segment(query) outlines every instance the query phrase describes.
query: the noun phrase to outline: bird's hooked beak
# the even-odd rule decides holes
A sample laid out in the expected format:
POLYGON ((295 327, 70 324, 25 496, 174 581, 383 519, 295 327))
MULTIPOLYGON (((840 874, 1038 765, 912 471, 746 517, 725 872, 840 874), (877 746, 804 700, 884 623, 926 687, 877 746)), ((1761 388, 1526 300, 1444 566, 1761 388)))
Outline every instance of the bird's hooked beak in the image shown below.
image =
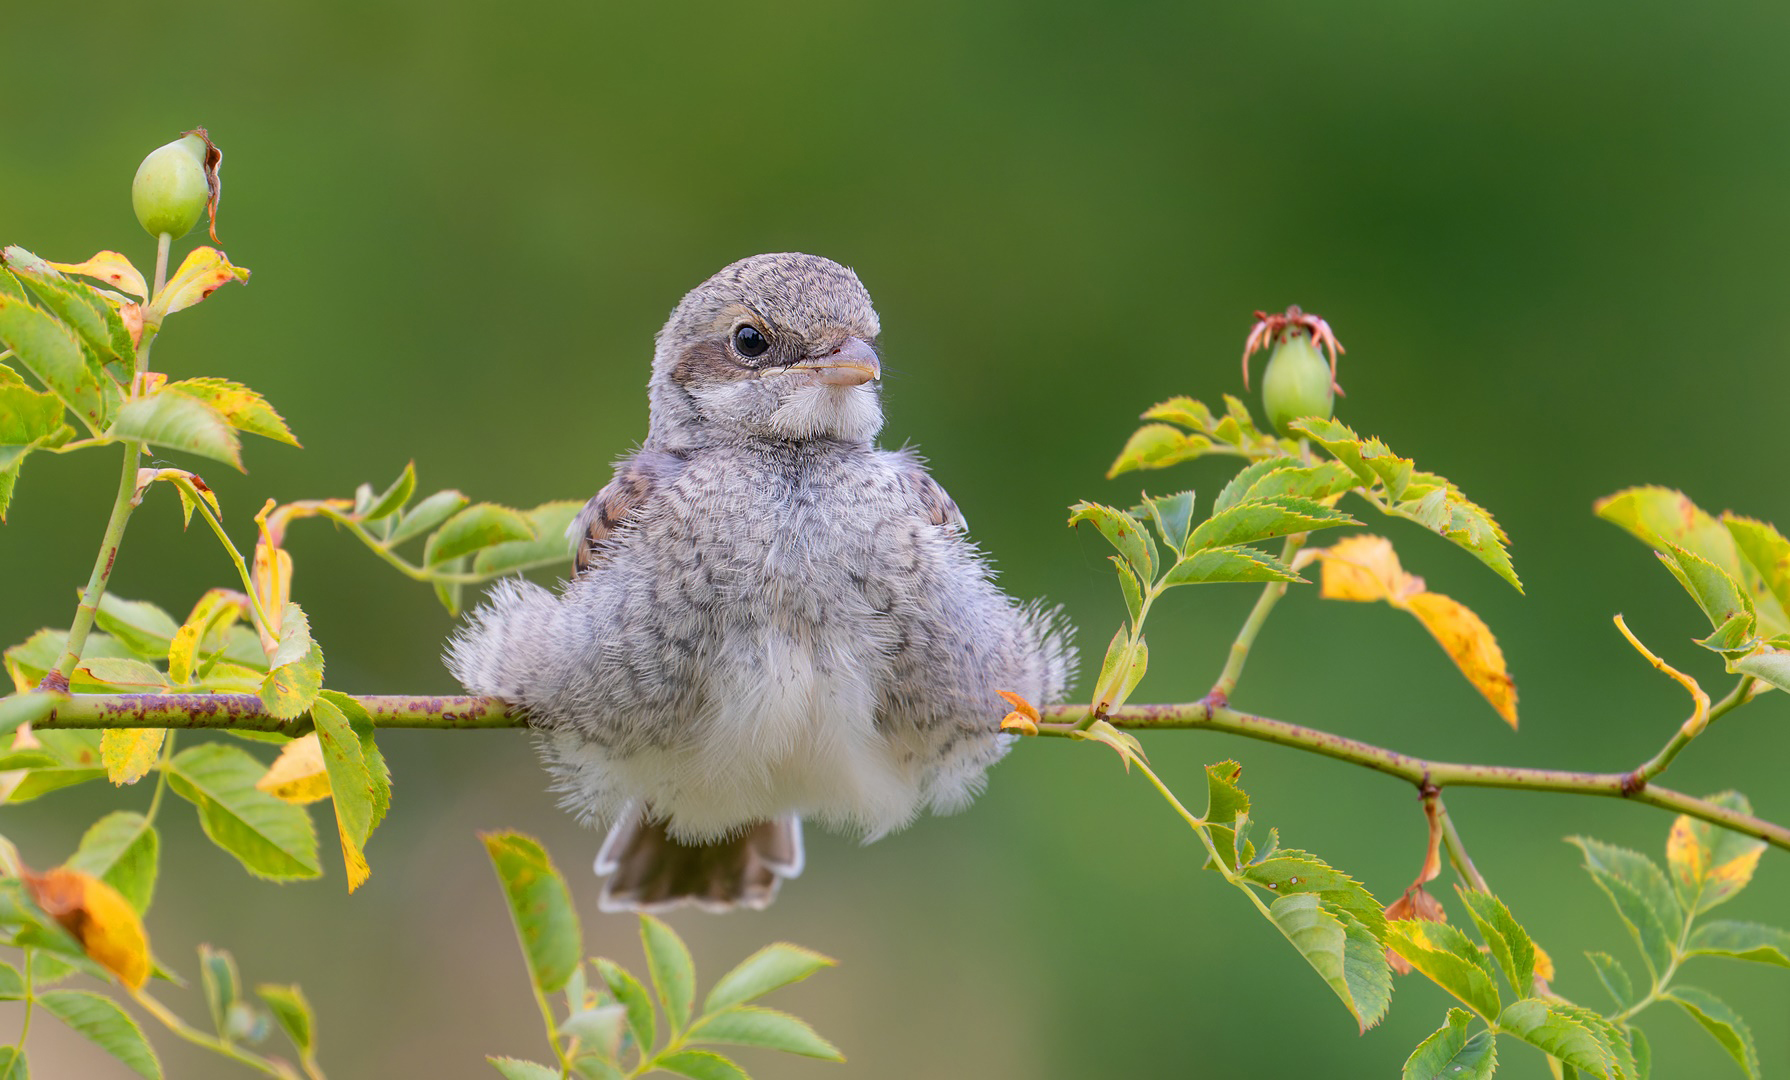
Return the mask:
POLYGON ((881 372, 879 360, 873 348, 859 337, 849 337, 829 353, 806 358, 781 370, 792 373, 811 373, 821 384, 846 387, 855 386, 880 379, 881 372))

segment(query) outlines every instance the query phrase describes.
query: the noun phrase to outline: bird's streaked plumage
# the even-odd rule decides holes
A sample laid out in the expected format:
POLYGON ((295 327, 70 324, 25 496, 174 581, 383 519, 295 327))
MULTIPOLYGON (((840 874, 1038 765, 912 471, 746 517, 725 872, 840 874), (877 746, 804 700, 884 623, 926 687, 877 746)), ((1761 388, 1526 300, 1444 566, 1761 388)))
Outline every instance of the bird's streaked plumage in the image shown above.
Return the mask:
POLYGON ((1014 601, 993 585, 987 563, 965 535, 964 517, 914 453, 875 447, 882 420, 877 313, 853 271, 817 256, 776 253, 735 262, 686 295, 658 337, 649 389, 650 433, 575 522, 576 576, 557 593, 517 580, 501 582, 451 645, 447 663, 468 690, 513 701, 543 735, 543 752, 570 809, 612 829, 597 868, 610 875, 603 906, 618 909, 763 907, 802 865, 798 817, 873 839, 908 823, 925 808, 947 813, 968 804, 1011 739, 998 731, 1004 690, 1044 703, 1064 696, 1075 656, 1057 612, 1014 601))

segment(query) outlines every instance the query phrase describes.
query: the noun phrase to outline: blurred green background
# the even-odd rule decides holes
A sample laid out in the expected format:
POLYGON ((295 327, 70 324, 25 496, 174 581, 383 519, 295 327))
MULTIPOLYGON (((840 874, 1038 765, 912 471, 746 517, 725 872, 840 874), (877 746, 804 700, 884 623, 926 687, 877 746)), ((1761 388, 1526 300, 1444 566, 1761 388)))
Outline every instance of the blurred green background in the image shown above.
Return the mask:
MULTIPOLYGON (((1140 410, 1166 395, 1240 392, 1237 356, 1253 310, 1299 303, 1328 317, 1345 345, 1341 418, 1455 480, 1508 527, 1526 597, 1415 525, 1386 524, 1412 570, 1479 611, 1499 635, 1522 693, 1522 733, 1508 731, 1408 616, 1294 592, 1264 634, 1236 700, 1244 707, 1434 757, 1598 769, 1631 767, 1666 740, 1687 703, 1613 632, 1616 611, 1671 661, 1725 688, 1696 609, 1639 544, 1589 514, 1593 498, 1637 482, 1681 486, 1704 503, 1790 524, 1784 471, 1790 166, 1782 69, 1790 12, 1783 4, 1512 4, 570 3, 14 3, 0 31, 10 68, 0 139, 0 238, 66 261, 109 247, 152 261, 126 195, 137 161, 183 128, 206 124, 226 152, 220 237, 255 279, 172 321, 155 349, 160 370, 237 377, 268 394, 307 446, 250 445, 248 477, 203 464, 243 545, 260 501, 344 494, 415 459, 424 484, 521 505, 589 494, 643 431, 650 338, 681 293, 727 262, 755 251, 808 250, 854 265, 878 301, 886 331, 888 443, 920 445, 1016 594, 1064 601, 1097 652, 1122 615, 1101 541, 1061 526, 1074 499, 1132 500, 1140 478, 1101 479, 1140 410)), ((1365 1036, 1276 932, 1201 869, 1195 841, 1107 751, 1056 742, 1020 745, 968 814, 929 820, 871 847, 817 837, 806 874, 764 915, 677 918, 707 978, 774 937, 835 954, 842 966, 781 996, 851 1057, 846 1067, 747 1057, 764 1075, 797 1077, 1390 1076, 1442 1016, 1441 992, 1408 977, 1386 1022, 1365 1036)), ((250 981, 300 981, 319 1006, 323 1060, 332 1077, 486 1075, 482 1054, 544 1055, 519 955, 475 830, 513 826, 542 836, 574 883, 593 952, 636 958, 632 922, 595 914, 594 836, 554 806, 526 738, 501 732, 386 735, 397 801, 369 851, 375 875, 350 899, 332 857, 324 882, 285 888, 252 881, 173 808, 152 930, 158 953, 191 978, 198 940, 232 947, 250 981)), ((1585 948, 1639 959, 1562 836, 1582 831, 1661 855, 1669 816, 1610 801, 1462 790, 1449 801, 1481 868, 1560 965, 1557 990, 1601 1007, 1585 948)), ((1201 763, 1239 757, 1258 818, 1392 898, 1418 867, 1424 828, 1413 792, 1385 778, 1277 748, 1202 733, 1148 738, 1159 771, 1197 802, 1201 763)), ((319 523, 295 526, 296 590, 329 654, 328 684, 355 693, 453 689, 437 658, 452 623, 430 596, 319 523)), ((66 621, 101 531, 117 463, 110 452, 31 459, 0 537, 0 640, 66 621)), ((1790 706, 1770 698, 1722 723, 1673 767, 1670 783, 1696 793, 1734 785, 1783 820, 1790 706)), ((1151 626, 1154 664, 1137 700, 1189 700, 1205 691, 1255 590, 1215 588, 1173 595, 1151 626)), ((232 572, 206 535, 181 532, 172 493, 157 493, 131 527, 115 590, 180 611, 232 572)), ((1767 1073, 1790 1071, 1790 980, 1783 971, 1703 960, 1700 981, 1751 1019, 1767 1073)), ((99 812, 148 798, 95 785, 0 814, 30 862, 55 863, 99 812)), ((1738 1075, 1688 1018, 1649 1013, 1658 1077, 1738 1075)), ((113 1077, 121 1070, 48 1021, 31 1032, 40 1076, 113 1077)), ((1784 921, 1790 858, 1773 851, 1727 917, 1784 921)), ((152 1031, 174 1077, 244 1075, 152 1031)), ((1214 492, 1228 472, 1222 459, 1141 480, 1214 492)), ((1509 1045, 1502 1075, 1544 1077, 1540 1055, 1509 1045)), ((192 990, 167 995, 192 1017, 205 1010, 192 990)))

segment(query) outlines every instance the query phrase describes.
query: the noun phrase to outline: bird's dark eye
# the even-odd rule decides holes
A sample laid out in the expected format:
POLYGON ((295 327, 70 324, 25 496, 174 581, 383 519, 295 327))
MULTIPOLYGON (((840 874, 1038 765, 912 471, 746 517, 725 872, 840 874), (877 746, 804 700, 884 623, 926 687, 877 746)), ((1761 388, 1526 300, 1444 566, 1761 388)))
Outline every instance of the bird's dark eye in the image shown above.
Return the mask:
POLYGON ((734 346, 741 356, 748 358, 755 358, 764 354, 769 348, 770 343, 763 333, 754 325, 746 324, 737 328, 734 334, 734 346))

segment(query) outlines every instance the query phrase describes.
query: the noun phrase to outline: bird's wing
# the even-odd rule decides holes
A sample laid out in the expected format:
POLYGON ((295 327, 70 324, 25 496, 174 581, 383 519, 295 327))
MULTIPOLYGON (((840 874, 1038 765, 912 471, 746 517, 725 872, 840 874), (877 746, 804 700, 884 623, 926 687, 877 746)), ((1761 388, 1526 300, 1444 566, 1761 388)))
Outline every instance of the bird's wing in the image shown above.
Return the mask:
POLYGON ((967 521, 956 503, 926 469, 924 463, 915 455, 905 450, 894 454, 897 475, 904 491, 926 519, 935 525, 944 526, 967 532, 967 521))
POLYGON ((614 477, 583 508, 569 530, 576 543, 574 558, 576 573, 583 573, 601 558, 606 542, 648 505, 660 483, 655 470, 636 456, 618 464, 614 477))

